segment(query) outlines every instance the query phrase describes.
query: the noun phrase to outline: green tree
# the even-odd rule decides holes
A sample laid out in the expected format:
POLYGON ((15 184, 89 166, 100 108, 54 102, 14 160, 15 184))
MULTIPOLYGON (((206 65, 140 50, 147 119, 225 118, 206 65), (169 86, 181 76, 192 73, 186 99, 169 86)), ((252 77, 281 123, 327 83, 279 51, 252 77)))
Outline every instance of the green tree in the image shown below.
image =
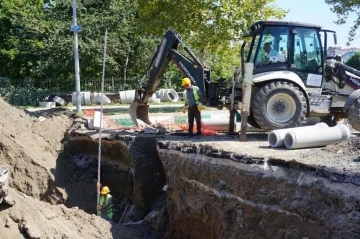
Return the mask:
POLYGON ((231 64, 239 65, 240 61, 239 56, 239 47, 230 46, 230 42, 240 42, 242 34, 246 33, 251 25, 258 20, 265 20, 271 18, 282 18, 287 12, 274 5, 275 0, 261 0, 257 1, 247 0, 223 0, 219 1, 199 0, 184 0, 174 1, 152 0, 138 0, 139 22, 139 32, 142 32, 160 37, 170 28, 178 31, 183 38, 184 42, 191 47, 195 54, 205 62, 213 71, 215 78, 220 75, 227 76, 231 75, 231 64))
MULTIPOLYGON (((69 79, 69 82, 61 82, 61 84, 73 84, 74 68, 73 45, 73 33, 69 31, 72 24, 72 1, 47 1, 44 6, 43 1, 35 0, 2 0, 0 4, 0 62, 3 67, 0 70, 0 76, 16 79, 22 79, 29 77, 40 79, 69 79)), ((82 30, 79 34, 79 44, 80 72, 81 78, 100 78, 102 71, 104 35, 105 29, 108 28, 108 43, 106 69, 106 77, 122 77, 139 75, 143 70, 155 45, 155 38, 151 36, 136 36, 137 28, 135 20, 137 14, 135 2, 130 0, 84 0, 78 2, 78 25, 82 25, 82 30)))
POLYGON ((347 45, 349 45, 352 40, 354 39, 355 35, 360 23, 360 13, 359 15, 360 2, 355 0, 325 0, 326 3, 333 6, 331 10, 338 15, 338 19, 335 23, 340 25, 346 23, 348 18, 350 15, 354 15, 357 17, 355 21, 353 26, 350 28, 349 33, 347 45))
POLYGON ((346 63, 346 65, 347 65, 355 69, 360 71, 360 53, 357 53, 353 55, 346 63))
POLYGON ((160 36, 169 28, 173 28, 186 37, 193 47, 205 48, 208 50, 213 48, 217 49, 219 45, 226 44, 230 41, 236 40, 240 40, 242 34, 247 32, 252 23, 258 20, 265 20, 271 17, 280 18, 284 16, 286 11, 280 9, 274 5, 270 5, 276 0, 261 0, 257 1, 247 0, 224 0, 220 1, 198 0, 184 0, 174 1, 152 0, 138 0, 139 8, 139 26, 143 32, 160 36))
POLYGON ((0 7, 0 63, 2 66, 0 70, 0 75, 18 79, 33 74, 34 70, 39 63, 41 57, 40 53, 44 47, 43 41, 46 28, 41 20, 43 12, 41 1, 35 0, 2 0, 0 7))
MULTIPOLYGON (((133 19, 135 15, 134 2, 126 0, 121 1, 113 0, 85 0, 83 1, 78 1, 78 25, 81 25, 82 29, 79 33, 79 43, 80 73, 82 78, 86 77, 99 78, 102 72, 103 52, 104 37, 105 29, 108 29, 108 35, 106 71, 106 76, 121 76, 129 67, 133 67, 131 59, 134 50, 139 42, 133 39, 134 31, 132 18, 133 19)), ((60 70, 66 72, 68 77, 73 75, 72 71, 66 69, 73 69, 73 36, 69 30, 72 23, 72 6, 71 1, 58 2, 55 7, 49 9, 47 17, 47 21, 53 21, 52 26, 57 30, 57 37, 49 38, 54 40, 54 42, 49 42, 49 47, 48 54, 61 50, 62 59, 52 58, 52 66, 56 65, 60 70)))

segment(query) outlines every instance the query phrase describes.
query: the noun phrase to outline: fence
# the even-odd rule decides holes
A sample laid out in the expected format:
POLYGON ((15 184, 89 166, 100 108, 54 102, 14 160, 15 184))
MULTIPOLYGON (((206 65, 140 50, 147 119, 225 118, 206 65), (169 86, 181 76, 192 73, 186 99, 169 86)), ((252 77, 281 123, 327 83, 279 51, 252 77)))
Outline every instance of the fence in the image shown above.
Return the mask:
MULTIPOLYGON (((60 93, 70 93, 76 91, 75 84, 75 79, 48 79, 44 80, 32 79, 24 79, 20 80, 3 78, 0 77, 0 88, 13 87, 33 87, 43 89, 51 89, 55 92, 60 93)), ((125 90, 132 89, 140 82, 140 78, 128 78, 125 83, 122 78, 108 78, 104 79, 104 92, 112 93, 116 93, 121 90, 125 90)), ((81 91, 100 92, 101 90, 101 79, 80 78, 81 91)))

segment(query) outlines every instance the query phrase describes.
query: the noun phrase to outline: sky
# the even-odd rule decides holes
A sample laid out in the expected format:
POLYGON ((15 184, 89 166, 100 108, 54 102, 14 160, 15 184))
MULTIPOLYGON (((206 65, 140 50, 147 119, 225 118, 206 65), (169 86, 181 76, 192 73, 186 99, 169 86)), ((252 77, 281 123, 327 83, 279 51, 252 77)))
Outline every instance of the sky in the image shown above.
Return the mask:
MULTIPOLYGON (((346 46, 349 31, 353 23, 356 18, 355 16, 350 16, 345 24, 341 25, 337 25, 333 22, 338 19, 336 14, 330 10, 332 6, 325 3, 325 0, 276 0, 276 5, 281 8, 289 11, 285 18, 280 19, 286 21, 294 21, 308 23, 313 23, 319 25, 328 30, 333 30, 337 32, 337 46, 341 46, 343 48, 356 47, 360 47, 360 37, 351 42, 350 46, 346 46)), ((335 46, 332 40, 329 41, 329 46, 335 46)), ((355 38, 360 35, 360 30, 358 30, 355 38)))

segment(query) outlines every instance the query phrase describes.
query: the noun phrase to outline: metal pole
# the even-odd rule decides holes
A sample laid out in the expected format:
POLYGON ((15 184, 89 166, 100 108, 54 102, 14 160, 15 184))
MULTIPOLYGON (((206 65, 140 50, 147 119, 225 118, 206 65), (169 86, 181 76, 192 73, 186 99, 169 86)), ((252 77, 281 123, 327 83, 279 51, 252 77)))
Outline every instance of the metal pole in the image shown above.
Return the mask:
MULTIPOLYGON (((107 28, 105 32, 104 43, 104 48, 103 63, 103 67, 101 85, 101 93, 100 91, 101 97, 100 117, 99 140, 98 138, 98 184, 100 184, 100 180, 101 164, 101 148, 102 132, 103 112, 104 91, 104 84, 105 70, 106 58, 107 38, 107 32, 108 34, 107 28)), ((98 186, 97 191, 97 202, 99 205, 100 195, 100 191, 98 186)))
MULTIPOLYGON (((76 30, 74 30, 74 50, 75 70, 75 74, 76 94, 76 112, 79 113, 81 112, 81 104, 80 85, 79 65, 78 42, 78 31, 76 30)), ((73 26, 77 26, 76 4, 76 0, 74 0, 72 1, 73 5, 73 26)))
POLYGON ((231 101, 230 110, 230 116, 229 129, 229 133, 232 134, 234 133, 235 119, 236 111, 238 110, 234 109, 235 93, 235 86, 238 81, 239 83, 239 77, 241 72, 240 68, 236 67, 234 67, 233 70, 232 87, 232 92, 230 97, 231 101))
POLYGON ((252 89, 253 81, 253 63, 245 63, 245 73, 244 71, 242 90, 243 91, 242 96, 241 120, 241 127, 239 140, 241 141, 245 141, 246 139, 247 128, 248 118, 250 114, 251 93, 252 89))

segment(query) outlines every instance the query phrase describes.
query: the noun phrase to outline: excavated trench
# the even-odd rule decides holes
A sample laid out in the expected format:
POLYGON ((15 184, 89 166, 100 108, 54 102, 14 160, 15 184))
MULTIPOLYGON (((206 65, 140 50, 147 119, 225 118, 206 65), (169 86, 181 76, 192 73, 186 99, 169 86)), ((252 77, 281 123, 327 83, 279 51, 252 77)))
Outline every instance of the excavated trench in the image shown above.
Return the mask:
MULTIPOLYGON (((142 220, 152 227, 157 236, 165 238, 310 238, 360 238, 360 173, 346 173, 330 168, 299 163, 295 160, 284 160, 280 158, 252 156, 248 154, 218 149, 207 143, 186 142, 178 137, 174 140, 169 136, 159 136, 139 134, 121 133, 102 140, 101 183, 109 186, 114 199, 116 220, 122 223, 130 223, 142 220)), ((97 175, 97 164, 98 144, 95 135, 79 134, 67 140, 64 150, 58 159, 56 183, 67 190, 66 206, 76 206, 93 214, 96 197, 95 190, 97 175)))
MULTIPOLYGON (((138 138, 129 136, 118 140, 102 140, 101 183, 109 187, 114 199, 114 207, 115 221, 119 222, 120 218, 123 217, 121 223, 140 221, 150 210, 154 203, 158 199, 165 198, 165 193, 162 189, 166 182, 164 170, 160 160, 156 151, 156 141, 152 138, 138 138)), ((55 184, 65 189, 67 193, 65 205, 69 207, 78 207, 89 213, 95 213, 96 197, 96 185, 98 173, 98 141, 85 136, 77 136, 69 139, 66 143, 63 152, 59 155, 56 175, 60 176, 55 178, 55 184)))

